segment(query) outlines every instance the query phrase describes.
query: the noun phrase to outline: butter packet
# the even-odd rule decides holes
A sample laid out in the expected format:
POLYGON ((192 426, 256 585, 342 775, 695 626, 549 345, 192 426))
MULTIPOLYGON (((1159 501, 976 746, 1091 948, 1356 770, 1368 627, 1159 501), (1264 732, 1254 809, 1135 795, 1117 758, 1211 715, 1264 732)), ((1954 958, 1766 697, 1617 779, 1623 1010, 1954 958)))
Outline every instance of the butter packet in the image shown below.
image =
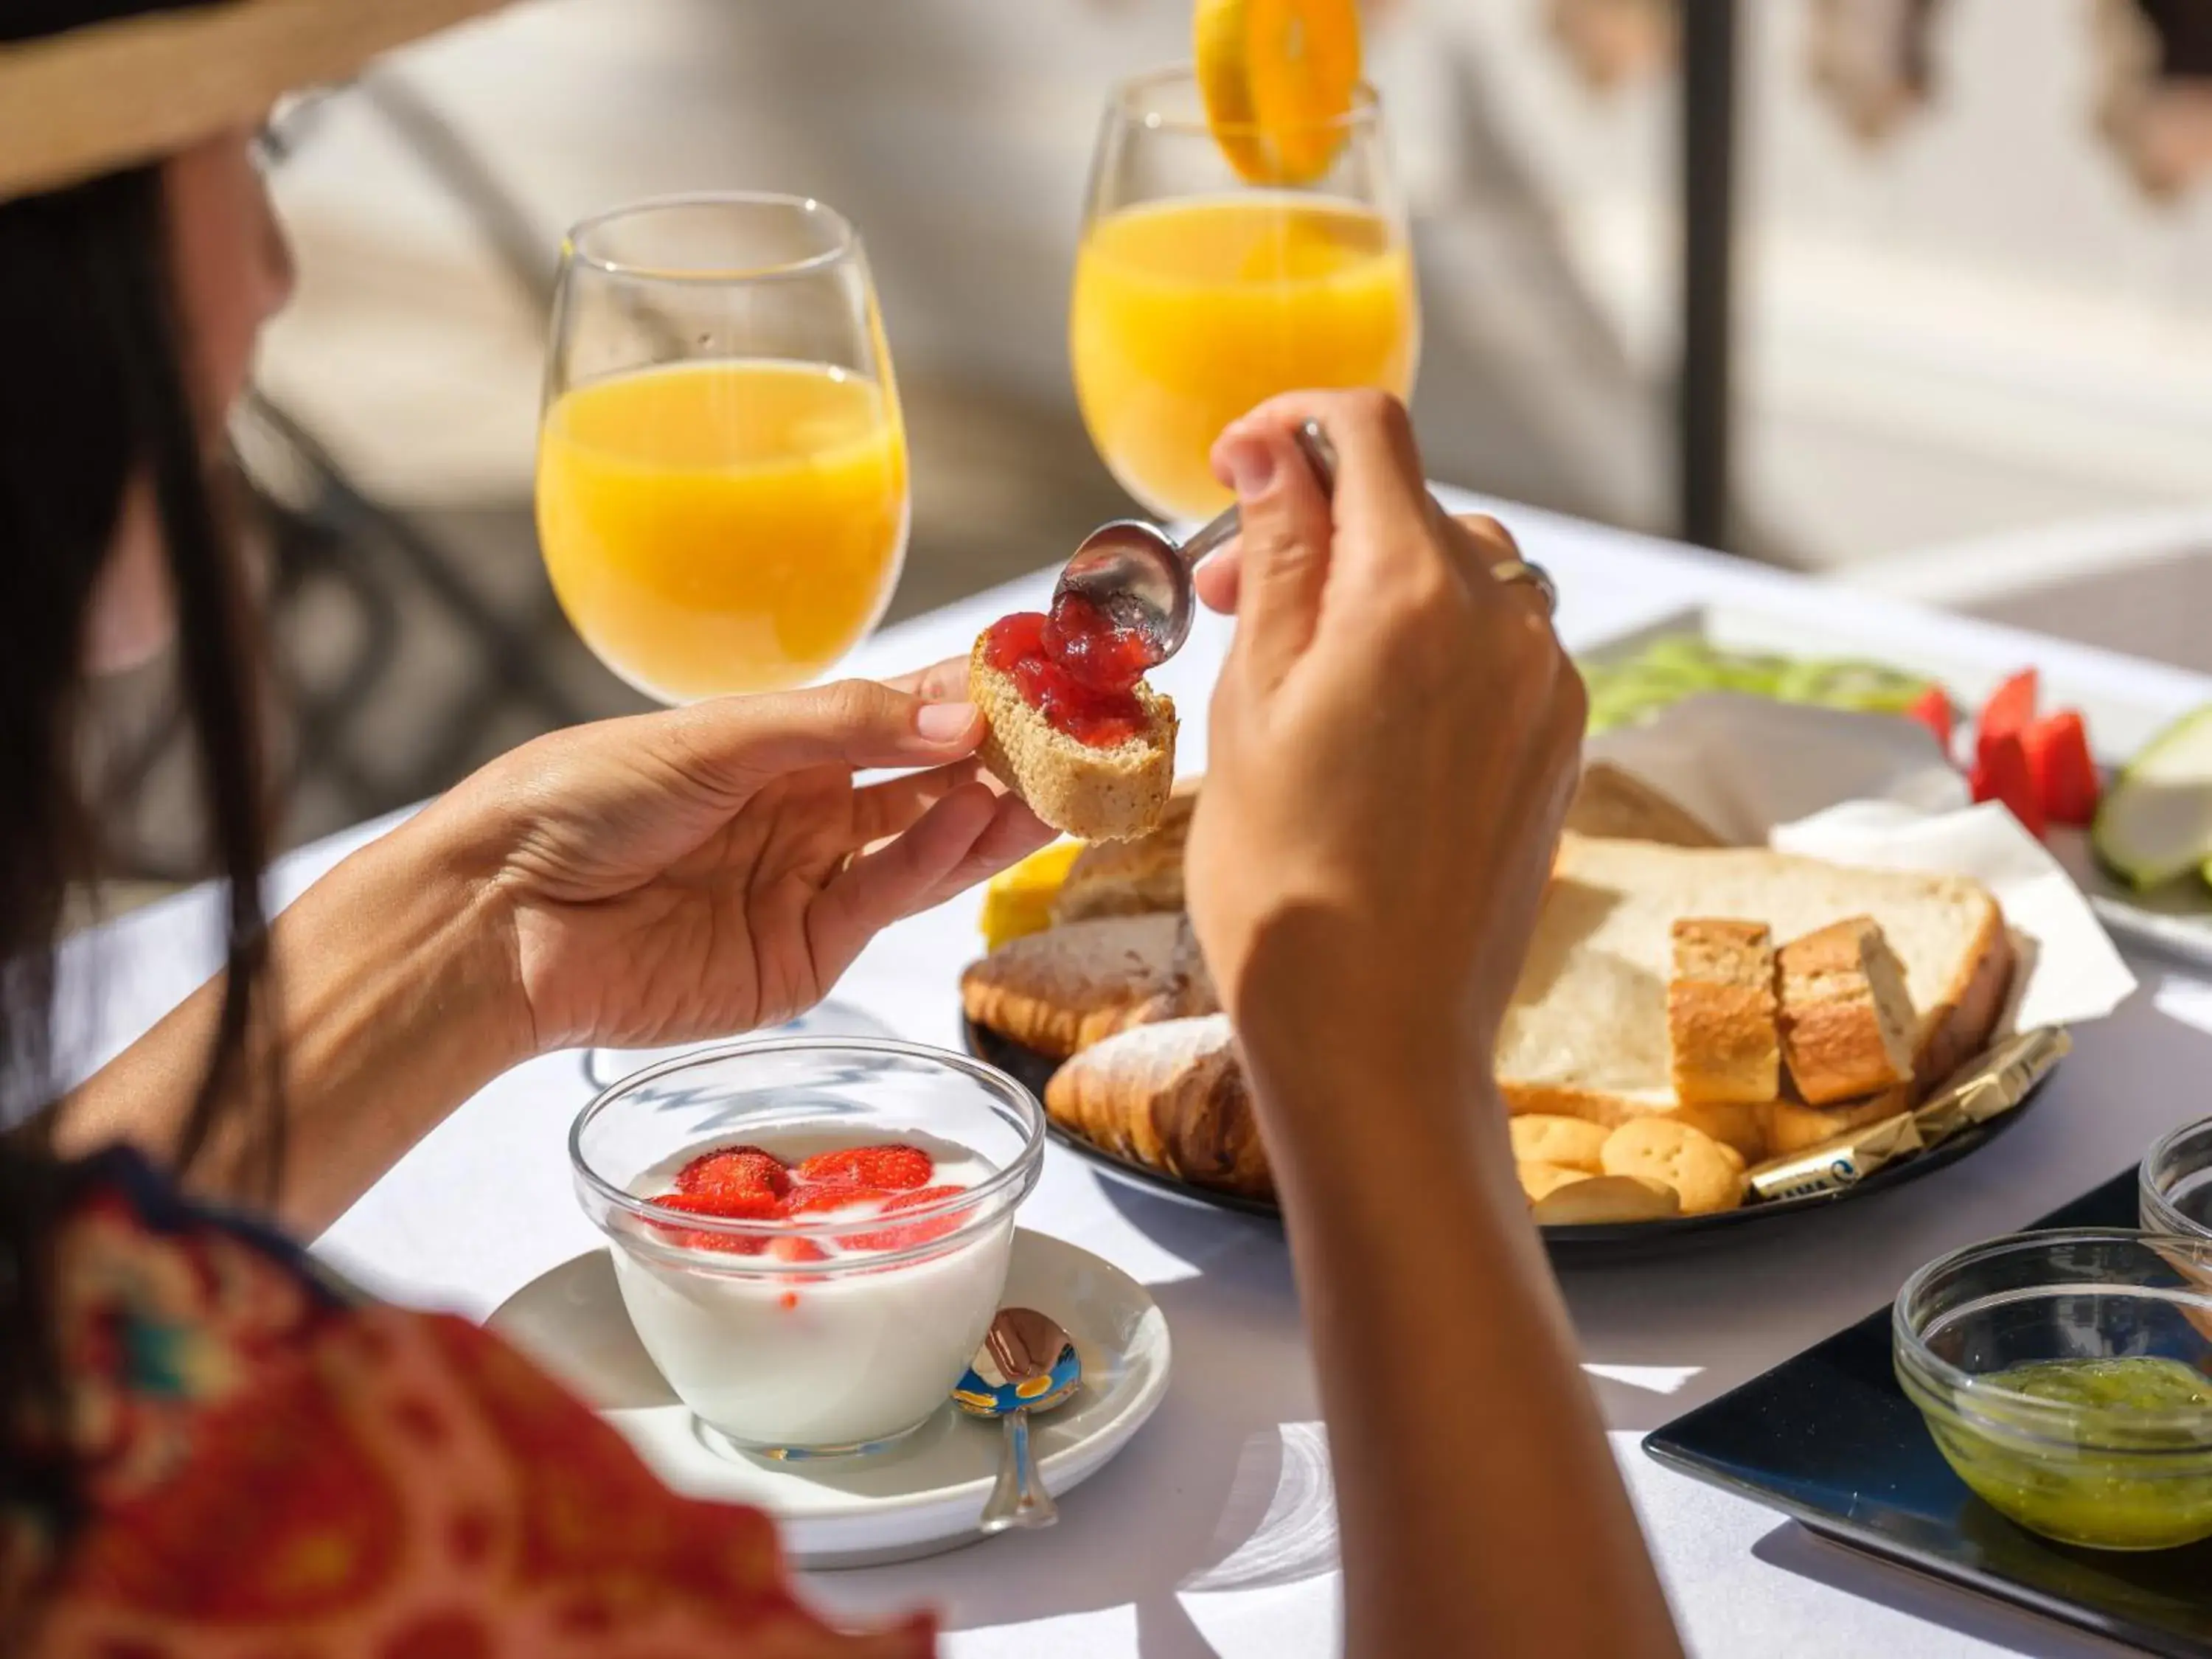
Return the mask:
POLYGON ((1775 1200, 1838 1191, 1858 1183, 1884 1167, 1933 1147, 1970 1127, 1992 1120, 2020 1106, 2072 1047, 2066 1030, 2053 1026, 2018 1033, 1967 1063, 1919 1107, 1834 1138, 1817 1146, 1758 1165, 1747 1173, 1747 1188, 1759 1200, 1775 1200))
POLYGON ((1821 1145, 1754 1166, 1746 1176, 1747 1187, 1759 1200, 1777 1200, 1832 1192, 1853 1186, 1887 1165, 1919 1152, 1924 1144, 1913 1113, 1905 1112, 1838 1136, 1821 1145))
POLYGON ((1991 1121, 2019 1107, 2071 1048, 2070 1036, 2064 1028, 2051 1026, 2019 1033, 1978 1056, 1938 1088, 1914 1113, 1925 1146, 1931 1147, 1970 1127, 1991 1121))

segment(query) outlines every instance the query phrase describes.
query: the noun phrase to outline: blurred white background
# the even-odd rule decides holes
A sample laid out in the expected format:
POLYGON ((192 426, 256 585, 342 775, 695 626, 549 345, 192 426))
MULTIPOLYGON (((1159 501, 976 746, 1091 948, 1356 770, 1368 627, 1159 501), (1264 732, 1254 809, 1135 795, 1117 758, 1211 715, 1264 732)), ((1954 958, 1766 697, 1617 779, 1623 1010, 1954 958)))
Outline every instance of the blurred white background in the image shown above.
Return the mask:
MULTIPOLYGON (((413 551, 325 499, 285 544, 278 624, 294 714, 289 837, 307 838, 417 798, 546 726, 639 706, 576 642, 552 604, 534 550, 530 483, 548 281, 564 225, 624 199, 689 189, 756 187, 818 194, 859 221, 877 270, 915 449, 915 531, 894 619, 1055 560, 1091 525, 1128 510, 1077 419, 1066 357, 1066 294, 1098 111, 1118 77, 1186 56, 1190 0, 524 0, 305 110, 275 181, 301 259, 298 301, 270 337, 261 380, 362 489, 422 532, 413 551), (413 107, 444 123, 511 211, 507 258, 404 134, 413 107)), ((1913 0, 1754 0, 1743 13, 1735 549, 2212 670, 2212 183, 2154 202, 2097 119, 2111 82, 2100 27, 2133 0, 1936 0, 1932 99, 1876 146, 1856 138, 1808 68, 1816 16, 1893 12, 1913 0)), ((1413 206, 1426 318, 1416 416, 1433 475, 1498 495, 1663 534, 1674 526, 1671 393, 1678 298, 1676 80, 1662 50, 1641 74, 1598 91, 1560 42, 1561 14, 1667 16, 1668 0, 1386 0, 1370 18, 1370 53, 1413 206)), ((124 744, 141 873, 191 872, 190 787, 158 687, 137 689, 141 732, 124 744)))
MULTIPOLYGON (((1818 565, 1844 564, 1968 535, 2212 495, 2212 187, 2166 204, 2148 200, 2093 122, 2100 87, 2093 0, 1950 0, 1935 21, 1936 101, 1879 148, 1858 143, 1808 82, 1808 0, 1746 6, 1740 484, 1752 550, 1818 565)), ((770 186, 821 194, 859 219, 873 255, 914 417, 923 515, 990 516, 1048 440, 1079 451, 1042 469, 1053 482, 1087 476, 1065 366, 1065 293, 1097 110, 1114 78, 1186 53, 1188 0, 537 0, 412 54, 401 70, 467 137, 545 236, 590 210, 642 194, 703 186, 770 186), (1003 424, 1007 453, 975 453, 1003 424)), ((1422 376, 1423 435, 1437 474, 1503 494, 1656 529, 1669 522, 1665 386, 1674 346, 1674 83, 1662 73, 1601 94, 1588 88, 1547 27, 1547 0, 1401 0, 1373 25, 1370 52, 1415 207, 1429 322, 1422 376)), ((391 500, 458 504, 527 495, 539 324, 489 264, 465 220, 361 103, 342 100, 280 180, 306 274, 298 306, 271 339, 266 379, 391 500)))

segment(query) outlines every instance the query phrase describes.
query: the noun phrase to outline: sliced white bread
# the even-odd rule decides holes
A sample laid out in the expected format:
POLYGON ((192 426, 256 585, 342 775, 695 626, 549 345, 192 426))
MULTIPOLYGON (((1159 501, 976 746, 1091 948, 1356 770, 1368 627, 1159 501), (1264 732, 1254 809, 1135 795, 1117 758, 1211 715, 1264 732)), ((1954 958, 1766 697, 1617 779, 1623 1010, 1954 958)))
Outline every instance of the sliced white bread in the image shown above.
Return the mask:
POLYGON ((1601 760, 1586 761, 1565 817, 1566 829, 1587 836, 1646 841, 1685 847, 1717 847, 1724 844, 1720 836, 1680 805, 1635 775, 1601 760))
POLYGON ((1848 1127, 1856 1106, 1832 1112, 1787 1101, 1740 1108, 1683 1108, 1672 1083, 1667 992, 1674 968, 1673 923, 1684 917, 1727 917, 1764 923, 1776 939, 1791 940, 1856 915, 1875 920, 1901 965, 1911 1007, 1914 1088, 1923 1091, 1984 1047, 2003 1006, 2014 957, 1997 903, 1983 886, 1964 878, 1842 866, 1754 849, 1686 849, 1569 835, 1564 837, 1538 927, 1496 1051, 1498 1079, 1512 1111, 1565 1114, 1614 1125, 1648 1113, 1678 1113, 1750 1157, 1760 1151, 1705 1115, 1721 1110, 1756 1116, 1770 1145, 1834 1122, 1848 1127))
POLYGON ((1145 835, 1158 827, 1173 786, 1176 718, 1172 701, 1140 683, 1133 692, 1146 715, 1146 730, 1118 744, 1094 747, 1060 732, 1024 699, 1013 678, 988 663, 985 635, 978 639, 970 656, 969 695, 981 710, 989 728, 979 754, 985 766, 1026 803, 1046 824, 1088 842, 1119 841, 1145 835))

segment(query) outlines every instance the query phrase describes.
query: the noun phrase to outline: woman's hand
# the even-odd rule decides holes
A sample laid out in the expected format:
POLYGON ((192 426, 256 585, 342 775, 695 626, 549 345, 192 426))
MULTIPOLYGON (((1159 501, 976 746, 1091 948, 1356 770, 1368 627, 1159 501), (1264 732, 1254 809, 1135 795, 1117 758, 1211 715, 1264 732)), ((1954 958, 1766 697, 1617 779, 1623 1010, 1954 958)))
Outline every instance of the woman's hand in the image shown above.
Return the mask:
POLYGON ((1585 699, 1535 592, 1490 574, 1513 544, 1494 523, 1452 521, 1431 503, 1402 408, 1377 393, 1279 398, 1230 428, 1216 446, 1216 471, 1237 490, 1244 520, 1237 566, 1208 574, 1213 599, 1234 586, 1237 632, 1212 704, 1209 768, 1187 853, 1190 912, 1234 1024, 1283 1206, 1328 1431, 1342 1543, 1346 1655, 1539 1652, 1567 1659, 1680 1659, 1680 1647, 1573 1352, 1572 1336, 1526 1215, 1491 1068, 1496 1036, 1525 954, 1576 769, 1585 699), (1332 511, 1291 436, 1306 417, 1322 422, 1340 458, 1332 511), (1374 1357, 1419 1352, 1421 1364, 1376 1364, 1374 1357))
POLYGON ((1309 1048, 1328 1032, 1438 1076, 1482 1075, 1519 969, 1575 774, 1585 709, 1582 688, 1532 587, 1498 583, 1486 567, 1516 554, 1510 537, 1490 520, 1452 520, 1432 504, 1402 406, 1379 392, 1304 393, 1273 400, 1226 430, 1213 452, 1217 474, 1237 490, 1244 522, 1238 551, 1206 567, 1201 588, 1209 602, 1238 610, 1237 636, 1212 702, 1209 768, 1188 854, 1192 914, 1211 966, 1249 1053, 1281 1030, 1309 1048), (1308 417, 1325 426, 1340 457, 1334 501, 1322 494, 1291 434, 1308 417))
POLYGON ((818 1001, 878 929, 945 898, 1042 845, 1051 835, 1020 803, 982 781, 971 758, 983 732, 980 713, 965 700, 965 662, 950 662, 894 687, 859 680, 785 695, 716 700, 678 710, 574 728, 526 744, 466 781, 433 810, 468 848, 496 925, 507 931, 533 1050, 591 1043, 638 1046, 740 1031, 789 1018, 818 1001), (854 772, 878 768, 924 769, 863 786, 854 772))

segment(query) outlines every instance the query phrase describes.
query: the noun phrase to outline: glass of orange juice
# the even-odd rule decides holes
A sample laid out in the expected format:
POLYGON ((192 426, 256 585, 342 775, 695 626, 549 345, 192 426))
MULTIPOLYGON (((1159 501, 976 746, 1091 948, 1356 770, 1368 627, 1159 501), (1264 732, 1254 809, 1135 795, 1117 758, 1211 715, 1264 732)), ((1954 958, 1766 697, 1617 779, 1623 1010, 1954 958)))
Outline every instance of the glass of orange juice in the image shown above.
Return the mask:
MULTIPOLYGON (((543 559, 563 611, 599 660, 636 689, 669 703, 799 686, 823 677, 871 631, 897 584, 909 530, 908 466, 903 426, 875 293, 858 235, 845 217, 811 198, 751 193, 676 197, 629 205, 579 223, 564 243, 540 422, 535 503, 543 559)), ((815 1035, 886 1036, 886 1028, 860 1010, 832 1001, 786 1027, 815 1035)), ((690 1044, 662 1050, 588 1052, 586 1075, 600 1087, 690 1044)))
POLYGON ((909 509, 905 436, 873 287, 854 226, 821 202, 775 194, 716 194, 665 198, 626 206, 579 223, 564 245, 539 434, 535 507, 544 559, 560 604, 584 641, 610 669, 639 690, 667 702, 799 686, 822 677, 871 630, 895 588, 907 544, 909 509))
POLYGON ((1130 80, 1112 94, 1101 127, 1071 297, 1070 343, 1078 398, 1091 439, 1118 481, 1151 511, 1166 517, 1210 517, 1231 499, 1209 471, 1208 452, 1222 428, 1269 397, 1296 389, 1369 386, 1411 393, 1420 337, 1416 277, 1374 92, 1361 85, 1343 112, 1303 131, 1243 130, 1218 119, 1209 125, 1194 72, 1170 69, 1130 80), (1262 154, 1306 156, 1291 184, 1258 162, 1262 154))

